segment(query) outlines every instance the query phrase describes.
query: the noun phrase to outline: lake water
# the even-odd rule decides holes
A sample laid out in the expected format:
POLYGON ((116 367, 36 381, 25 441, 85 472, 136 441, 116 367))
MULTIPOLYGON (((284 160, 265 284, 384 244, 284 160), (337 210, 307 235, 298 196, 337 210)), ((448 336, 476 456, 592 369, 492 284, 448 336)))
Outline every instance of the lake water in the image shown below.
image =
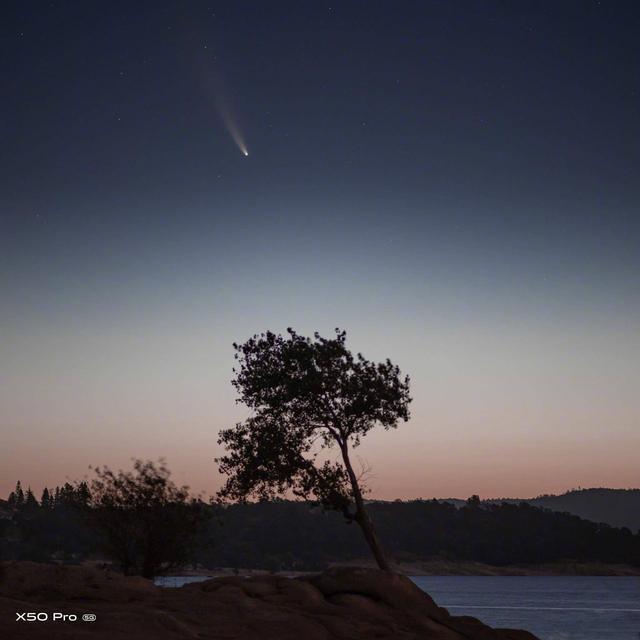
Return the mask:
POLYGON ((502 576, 496 577, 473 576, 412 577, 416 584, 429 593, 439 605, 446 607, 454 615, 473 615, 491 626, 527 629, 543 640, 640 640, 640 577, 533 576, 519 577, 502 576))
MULTIPOLYGON (((421 588, 430 594, 438 604, 447 608, 454 615, 470 615, 480 619, 491 626, 528 629, 542 640, 640 640, 640 578, 635 577, 533 576, 520 577, 500 576, 421 576, 411 578, 421 588)), ((203 577, 168 577, 156 579, 156 583, 162 586, 177 587, 185 583, 207 579, 203 577)))

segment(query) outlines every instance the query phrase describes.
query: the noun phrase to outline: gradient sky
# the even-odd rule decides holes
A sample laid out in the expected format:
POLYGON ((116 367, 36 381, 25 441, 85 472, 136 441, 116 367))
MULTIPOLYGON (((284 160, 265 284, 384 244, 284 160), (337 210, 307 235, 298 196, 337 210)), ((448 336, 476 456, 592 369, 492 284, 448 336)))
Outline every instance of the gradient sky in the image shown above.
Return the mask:
POLYGON ((232 344, 264 329, 330 333, 337 326, 347 329, 352 348, 375 360, 389 357, 412 377, 413 419, 396 432, 371 433, 357 453, 371 466, 374 497, 529 496, 581 486, 640 486, 640 406, 640 4, 633 2, 193 2, 110 2, 6 2, 2 4, 0 74, 0 495, 6 495, 18 478, 38 489, 85 476, 88 465, 128 466, 130 457, 166 457, 176 479, 210 492, 221 484, 215 465, 217 431, 246 415, 234 402, 232 344), (228 128, 243 138, 250 156, 242 155, 228 128))

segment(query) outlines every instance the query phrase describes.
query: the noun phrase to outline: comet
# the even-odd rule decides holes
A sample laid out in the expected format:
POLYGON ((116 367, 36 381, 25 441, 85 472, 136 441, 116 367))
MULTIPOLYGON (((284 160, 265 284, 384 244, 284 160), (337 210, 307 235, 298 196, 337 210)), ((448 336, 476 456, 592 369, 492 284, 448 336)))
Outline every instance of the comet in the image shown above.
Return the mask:
POLYGON ((219 69, 210 64, 204 65, 205 75, 205 87, 213 106, 226 130, 238 149, 244 157, 249 157, 249 151, 243 134, 240 127, 236 111, 233 107, 230 95, 219 69))
POLYGON ((231 109, 227 100, 223 100, 224 94, 219 96, 216 106, 221 119, 227 131, 239 150, 245 157, 249 157, 249 152, 235 114, 231 109))

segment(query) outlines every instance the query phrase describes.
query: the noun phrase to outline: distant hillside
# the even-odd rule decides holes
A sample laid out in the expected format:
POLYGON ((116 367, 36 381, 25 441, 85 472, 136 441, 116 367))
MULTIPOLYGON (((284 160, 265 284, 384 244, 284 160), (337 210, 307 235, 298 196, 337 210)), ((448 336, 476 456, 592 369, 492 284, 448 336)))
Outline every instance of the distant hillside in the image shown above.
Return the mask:
POLYGON ((617 489, 594 488, 588 489, 573 490, 561 495, 546 495, 526 501, 532 505, 551 509, 555 511, 565 511, 579 516, 584 519, 606 523, 616 527, 626 527, 635 532, 640 530, 640 489, 617 489))
MULTIPOLYGON (((626 527, 633 532, 640 531, 640 489, 621 489, 591 488, 572 490, 560 495, 544 495, 533 498, 524 499, 518 498, 505 498, 486 500, 482 502, 489 504, 499 504, 503 502, 515 504, 525 502, 531 505, 556 511, 570 513, 593 522, 601 522, 616 527, 626 527)), ((457 508, 463 506, 466 501, 458 499, 448 499, 440 501, 453 503, 457 508)))

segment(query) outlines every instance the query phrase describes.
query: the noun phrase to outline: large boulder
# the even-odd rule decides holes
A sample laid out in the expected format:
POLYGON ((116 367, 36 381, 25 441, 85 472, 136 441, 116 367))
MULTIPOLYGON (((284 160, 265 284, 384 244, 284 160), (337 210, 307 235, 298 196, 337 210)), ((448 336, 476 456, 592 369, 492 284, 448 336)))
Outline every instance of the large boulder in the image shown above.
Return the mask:
POLYGON ((128 578, 99 568, 46 565, 25 562, 0 564, 0 637, 18 640, 74 640, 85 637, 94 640, 120 640, 131 639, 178 640, 183 638, 253 640, 354 640, 373 638, 381 640, 535 640, 535 636, 523 631, 494 630, 473 618, 451 616, 404 576, 371 569, 336 568, 319 575, 293 579, 280 576, 237 577, 217 578, 175 589, 162 589, 141 578, 128 578), (16 612, 48 612, 49 621, 27 623, 16 620, 16 612), (53 612, 77 616, 77 620, 51 620, 53 612), (84 613, 96 614, 95 622, 82 622, 84 613))

